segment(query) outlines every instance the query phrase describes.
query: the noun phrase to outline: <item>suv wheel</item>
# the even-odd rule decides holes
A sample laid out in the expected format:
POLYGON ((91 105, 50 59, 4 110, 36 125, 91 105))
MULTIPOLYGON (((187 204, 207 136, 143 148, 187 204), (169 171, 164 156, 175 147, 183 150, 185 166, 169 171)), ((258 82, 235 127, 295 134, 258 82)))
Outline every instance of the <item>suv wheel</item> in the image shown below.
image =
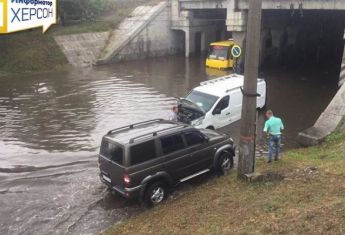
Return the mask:
POLYGON ((233 158, 231 154, 226 152, 225 152, 223 153, 222 153, 219 159, 218 166, 219 173, 222 175, 226 175, 233 166, 233 158))
POLYGON ((144 203, 148 206, 154 206, 159 204, 166 198, 167 194, 166 185, 161 182, 158 182, 154 183, 148 187, 144 195, 144 203))

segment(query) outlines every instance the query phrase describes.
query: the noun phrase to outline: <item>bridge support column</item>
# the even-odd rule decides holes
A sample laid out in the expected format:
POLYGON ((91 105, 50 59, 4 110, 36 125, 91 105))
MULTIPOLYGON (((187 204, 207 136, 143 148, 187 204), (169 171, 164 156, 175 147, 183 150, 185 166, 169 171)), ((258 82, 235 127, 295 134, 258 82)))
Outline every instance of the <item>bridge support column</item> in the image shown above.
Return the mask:
POLYGON ((195 49, 195 33, 192 28, 188 28, 184 30, 185 32, 185 56, 186 58, 190 57, 190 55, 194 53, 195 49))
POLYGON ((238 7, 238 0, 228 0, 227 11, 227 18, 226 23, 227 27, 227 31, 232 32, 232 36, 236 44, 238 44, 242 49, 242 55, 239 60, 238 62, 237 69, 238 67, 240 73, 243 72, 244 67, 245 49, 245 42, 247 23, 248 12, 243 10, 239 10, 238 7))
POLYGON ((340 75, 339 80, 339 86, 342 86, 345 82, 345 30, 344 32, 344 46, 343 57, 341 65, 340 75))
POLYGON ((288 36, 286 31, 268 28, 264 28, 261 33, 261 41, 260 62, 260 66, 265 63, 273 64, 280 63, 282 62, 285 55, 286 47, 287 49, 287 44, 288 36))
POLYGON ((232 36, 236 44, 240 46, 242 49, 242 54, 240 58, 238 59, 237 64, 237 69, 236 73, 243 73, 244 71, 245 52, 245 46, 246 32, 244 31, 234 31, 236 32, 232 32, 232 36))
POLYGON ((180 17, 180 1, 178 0, 171 0, 171 13, 172 21, 178 21, 180 17))

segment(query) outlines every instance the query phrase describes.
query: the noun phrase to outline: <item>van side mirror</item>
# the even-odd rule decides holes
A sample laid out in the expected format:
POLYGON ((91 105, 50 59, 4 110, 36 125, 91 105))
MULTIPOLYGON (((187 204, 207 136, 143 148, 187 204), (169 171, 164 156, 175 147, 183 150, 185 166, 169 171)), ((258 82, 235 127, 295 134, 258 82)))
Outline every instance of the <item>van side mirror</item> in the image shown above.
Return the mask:
POLYGON ((207 143, 209 142, 209 137, 208 136, 204 136, 204 142, 207 143))
POLYGON ((214 110, 212 114, 214 115, 221 114, 221 109, 218 108, 214 109, 214 110))

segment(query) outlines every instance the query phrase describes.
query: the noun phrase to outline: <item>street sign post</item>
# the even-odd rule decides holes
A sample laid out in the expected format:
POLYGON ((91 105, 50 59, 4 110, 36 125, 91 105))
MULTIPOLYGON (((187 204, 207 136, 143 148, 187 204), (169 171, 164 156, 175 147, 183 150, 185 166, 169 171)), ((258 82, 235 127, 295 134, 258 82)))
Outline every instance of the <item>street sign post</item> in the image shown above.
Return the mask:
POLYGON ((239 58, 241 56, 242 52, 242 50, 240 46, 238 45, 234 45, 231 50, 231 53, 234 58, 239 58))
POLYGON ((231 54, 235 60, 235 61, 233 69, 235 73, 239 73, 238 64, 238 59, 241 55, 242 54, 242 50, 240 46, 238 45, 234 45, 231 49, 231 54))

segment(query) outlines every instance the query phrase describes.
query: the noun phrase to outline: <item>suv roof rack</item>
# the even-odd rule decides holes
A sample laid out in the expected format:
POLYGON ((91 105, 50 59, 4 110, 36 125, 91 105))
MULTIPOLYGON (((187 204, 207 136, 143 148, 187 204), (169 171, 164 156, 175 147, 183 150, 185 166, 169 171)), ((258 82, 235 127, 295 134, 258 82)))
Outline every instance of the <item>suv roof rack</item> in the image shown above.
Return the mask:
POLYGON ((207 85, 214 84, 218 82, 225 81, 232 78, 237 77, 238 77, 238 74, 231 74, 226 76, 225 76, 214 79, 213 79, 206 81, 200 83, 201 86, 207 85))
POLYGON ((179 125, 181 126, 176 126, 167 128, 157 131, 150 133, 149 133, 135 137, 130 139, 129 144, 130 142, 130 144, 135 142, 135 140, 140 139, 145 137, 156 136, 160 133, 175 129, 182 129, 188 127, 188 125, 179 125))
POLYGON ((108 135, 111 134, 121 131, 128 129, 132 129, 138 126, 139 126, 152 123, 160 122, 164 120, 165 119, 152 119, 154 120, 150 120, 146 121, 133 124, 126 126, 121 127, 119 128, 113 129, 107 132, 108 135))

